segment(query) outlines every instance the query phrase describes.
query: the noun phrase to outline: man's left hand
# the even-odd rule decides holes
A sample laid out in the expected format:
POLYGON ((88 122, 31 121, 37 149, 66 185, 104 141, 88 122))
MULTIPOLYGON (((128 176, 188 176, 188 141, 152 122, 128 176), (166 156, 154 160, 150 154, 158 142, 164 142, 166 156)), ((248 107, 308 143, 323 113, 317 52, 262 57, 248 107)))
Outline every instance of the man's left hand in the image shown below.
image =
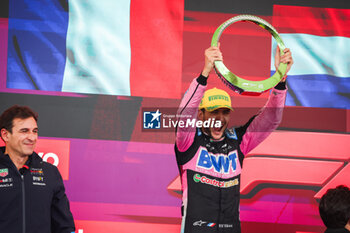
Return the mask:
POLYGON ((275 57, 275 67, 277 71, 279 65, 281 62, 287 64, 287 67, 285 75, 281 81, 281 82, 285 82, 287 75, 287 74, 289 71, 294 62, 293 61, 292 55, 290 49, 288 48, 283 49, 284 55, 280 56, 280 50, 278 46, 277 47, 275 57))

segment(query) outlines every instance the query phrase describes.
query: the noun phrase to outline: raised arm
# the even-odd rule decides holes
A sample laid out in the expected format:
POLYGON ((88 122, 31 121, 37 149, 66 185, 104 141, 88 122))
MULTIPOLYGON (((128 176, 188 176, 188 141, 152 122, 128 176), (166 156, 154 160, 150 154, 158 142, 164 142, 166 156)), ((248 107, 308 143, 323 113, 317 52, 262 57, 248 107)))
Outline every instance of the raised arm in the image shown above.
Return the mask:
MULTIPOLYGON (((258 114, 252 121, 247 128, 245 133, 243 136, 240 146, 241 151, 245 154, 249 153, 253 149, 269 136, 271 132, 275 130, 279 125, 282 119, 283 112, 287 90, 285 81, 287 76, 285 75, 281 82, 274 88, 272 90, 266 105, 262 108, 258 114)), ((275 65, 277 68, 280 62, 287 63, 287 70, 286 75, 290 69, 293 63, 293 60, 289 49, 284 50, 284 55, 280 57, 280 52, 278 47, 277 47, 275 59, 275 65)))
POLYGON ((279 125, 282 119, 283 110, 285 101, 286 93, 286 89, 281 90, 274 88, 272 91, 266 104, 260 111, 258 114, 250 124, 246 130, 245 135, 244 133, 240 147, 241 151, 245 154, 249 153, 253 149, 269 136, 271 132, 275 130, 279 125))
MULTIPOLYGON (((211 47, 205 50, 205 61, 203 70, 200 76, 192 81, 189 88, 186 92, 181 102, 177 113, 178 115, 178 120, 186 121, 188 119, 197 119, 199 105, 205 91, 207 83, 207 78, 212 70, 214 66, 214 61, 218 60, 222 60, 222 55, 218 47, 211 47)), ((196 127, 178 127, 176 133, 176 145, 179 151, 184 152, 190 147, 193 142, 195 135, 196 131, 196 127)))
MULTIPOLYGON (((186 92, 181 102, 177 113, 178 121, 182 121, 186 122, 188 120, 196 119, 198 112, 198 108, 206 87, 207 78, 201 75, 196 79, 194 79, 191 83, 189 88, 186 92)), ((187 150, 193 142, 194 136, 195 136, 196 128, 194 127, 178 127, 176 133, 176 145, 179 151, 183 152, 187 150)))

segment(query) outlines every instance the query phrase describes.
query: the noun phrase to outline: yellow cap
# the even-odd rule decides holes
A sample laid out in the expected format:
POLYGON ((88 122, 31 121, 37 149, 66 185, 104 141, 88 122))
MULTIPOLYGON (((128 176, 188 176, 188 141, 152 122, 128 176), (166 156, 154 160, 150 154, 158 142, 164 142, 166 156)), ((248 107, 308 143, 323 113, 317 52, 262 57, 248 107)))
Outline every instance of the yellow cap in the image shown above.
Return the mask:
POLYGON ((227 92, 223 90, 215 88, 211 88, 213 89, 206 90, 200 104, 199 109, 205 109, 208 111, 213 111, 220 108, 227 108, 233 111, 232 107, 231 106, 231 99, 227 92))

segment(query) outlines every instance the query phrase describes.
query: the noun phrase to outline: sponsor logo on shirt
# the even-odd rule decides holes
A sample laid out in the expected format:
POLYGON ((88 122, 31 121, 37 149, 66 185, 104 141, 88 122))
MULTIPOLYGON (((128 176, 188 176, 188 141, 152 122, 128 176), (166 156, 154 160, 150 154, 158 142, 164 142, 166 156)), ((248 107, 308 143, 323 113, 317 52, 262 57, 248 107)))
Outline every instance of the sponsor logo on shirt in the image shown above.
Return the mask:
POLYGON ((44 177, 33 176, 33 181, 39 181, 43 182, 44 181, 44 177))
POLYGON ((205 221, 200 220, 195 222, 194 221, 193 226, 203 227, 201 226, 206 227, 214 227, 216 226, 220 228, 233 228, 233 224, 218 224, 218 225, 215 223, 209 222, 209 223, 205 221))
POLYGON ((30 171, 32 175, 39 175, 44 176, 44 174, 42 168, 31 168, 30 171))
POLYGON ((206 223, 207 223, 207 222, 200 220, 195 222, 194 221, 193 226, 201 226, 206 223))
POLYGON ((226 188, 238 185, 239 183, 238 179, 237 178, 227 181, 219 181, 215 179, 211 179, 205 176, 202 176, 198 174, 195 174, 193 177, 194 181, 198 183, 199 182, 217 187, 226 188))
MULTIPOLYGON (((11 178, 3 178, 5 179, 0 179, 0 188, 7 187, 12 187, 13 185, 13 179, 11 178)), ((1 170, 3 170, 2 168, 1 170)))
POLYGON ((13 181, 13 179, 11 178, 7 178, 3 179, 0 179, 0 184, 3 183, 8 183, 13 181))
POLYGON ((33 175, 33 185, 44 186, 47 184, 45 183, 44 182, 44 174, 42 170, 42 168, 33 168, 30 170, 32 175, 33 175))
POLYGON ((227 155, 223 154, 214 154, 210 152, 208 152, 205 148, 201 148, 199 152, 199 154, 197 164, 197 168, 202 168, 208 170, 212 170, 213 168, 215 172, 228 174, 231 171, 235 172, 237 168, 238 157, 236 149, 235 151, 230 151, 227 155))
POLYGON ((3 168, 5 169, 0 169, 0 176, 2 177, 6 177, 8 174, 8 168, 3 168))
POLYGON ((33 185, 44 186, 46 186, 46 184, 44 183, 37 182, 33 182, 33 185))

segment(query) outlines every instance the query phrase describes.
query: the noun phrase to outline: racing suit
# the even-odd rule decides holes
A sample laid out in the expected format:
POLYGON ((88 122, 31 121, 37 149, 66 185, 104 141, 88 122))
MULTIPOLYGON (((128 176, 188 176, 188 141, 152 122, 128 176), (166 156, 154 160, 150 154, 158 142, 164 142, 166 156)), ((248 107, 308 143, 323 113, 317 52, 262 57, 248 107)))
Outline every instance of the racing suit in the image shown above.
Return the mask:
POLYGON ((69 206, 69 202, 66 196, 62 178, 58 170, 55 166, 45 162, 35 153, 30 155, 25 165, 19 171, 10 158, 5 152, 5 147, 0 147, 0 232, 9 233, 70 233, 75 231, 74 221, 69 206))
MULTIPOLYGON (((240 177, 244 156, 266 138, 273 130, 277 128, 281 120, 282 116, 286 93, 286 88, 284 83, 280 83, 273 89, 265 106, 257 115, 253 117, 244 125, 238 128, 234 128, 226 129, 223 137, 219 140, 214 140, 199 128, 187 127, 177 128, 175 148, 176 158, 180 173, 182 185, 182 221, 181 232, 188 233, 205 233, 214 232, 237 233, 241 232, 239 213, 240 189, 240 177)), ((189 88, 181 102, 178 113, 179 119, 184 121, 196 119, 199 105, 205 90, 207 81, 205 77, 201 75, 198 78, 193 80, 189 88)))

